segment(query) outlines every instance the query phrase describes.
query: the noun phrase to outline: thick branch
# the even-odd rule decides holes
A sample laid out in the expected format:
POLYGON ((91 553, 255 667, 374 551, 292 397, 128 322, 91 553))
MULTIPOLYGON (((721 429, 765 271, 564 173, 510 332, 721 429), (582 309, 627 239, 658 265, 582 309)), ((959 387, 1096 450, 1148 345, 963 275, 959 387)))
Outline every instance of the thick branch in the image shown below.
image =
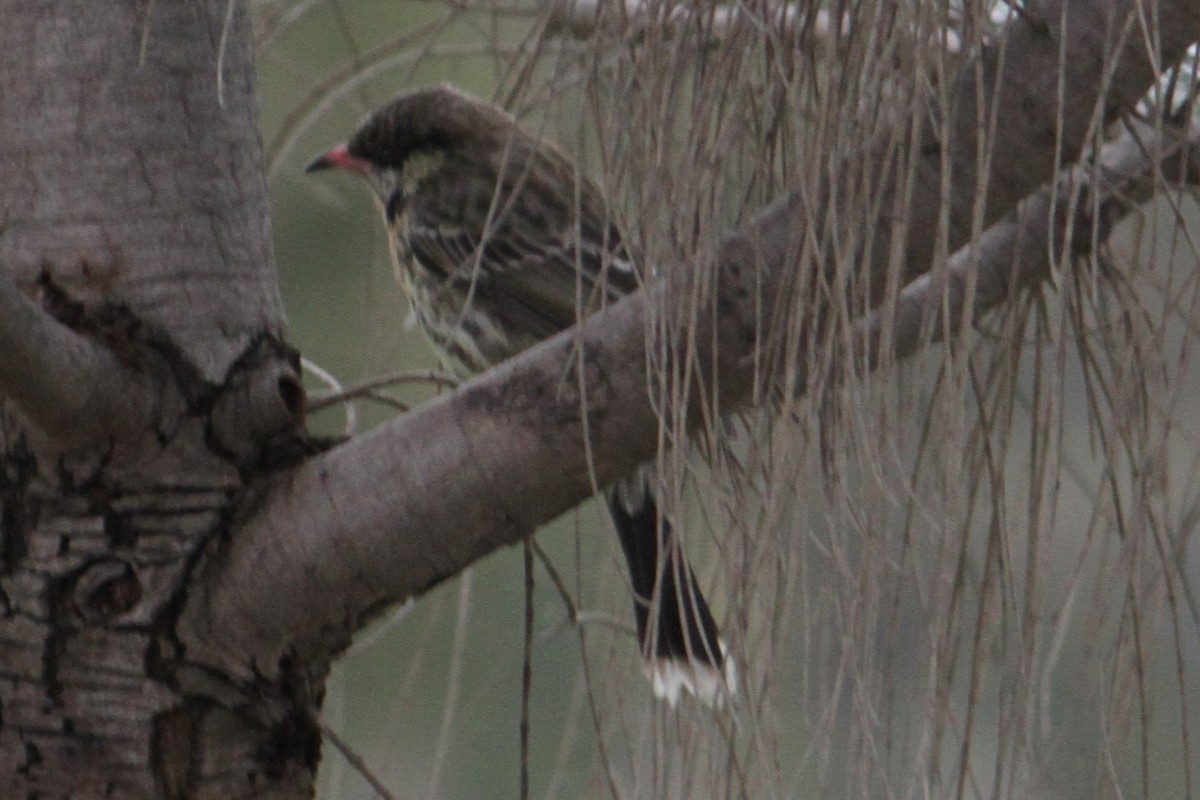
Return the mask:
POLYGON ((987 312, 1009 301, 1018 290, 1048 280, 1067 245, 1075 252, 1102 242, 1120 220, 1150 198, 1161 184, 1161 175, 1184 175, 1194 187, 1200 178, 1200 128, 1184 136, 1168 130, 1160 134, 1147 124, 1134 121, 1118 140, 1107 146, 1095 165, 1077 166, 1023 202, 1020 209, 982 234, 977 245, 961 248, 943 268, 921 276, 903 289, 893 309, 875 311, 855 329, 855 348, 861 362, 874 369, 885 357, 896 361, 911 356, 927 345, 954 336, 987 312), (1093 242, 1091 231, 1100 233, 1093 242), (1067 210, 1077 206, 1073 217, 1067 210), (1082 234, 1071 240, 1072 231, 1082 234))
MULTIPOLYGON (((198 637, 192 656, 215 657, 217 648, 282 655, 280 631, 308 633, 282 647, 331 648, 379 604, 421 593, 497 547, 512 544, 655 453, 658 419, 646 396, 642 338, 646 299, 638 295, 426 406, 297 468, 270 487, 191 609, 198 637), (581 358, 587 394, 581 399, 575 375, 581 358), (313 626, 314 618, 341 624, 313 626), (586 430, 579 410, 588 409, 586 430)), ((1059 217, 1051 213, 1055 190, 1047 187, 1029 200, 1023 213, 988 230, 977 252, 961 251, 937 275, 919 278, 902 293, 894 317, 892 357, 905 357, 931 341, 929 326, 947 335, 1008 299, 1013 289, 1047 275, 1052 264, 1047 243, 1059 217)), ((1100 169, 1077 170, 1055 185, 1059 191, 1071 181, 1088 184, 1102 206, 1119 200, 1117 218, 1133 210, 1130 199, 1147 199, 1155 185, 1155 157, 1176 157, 1180 150, 1143 129, 1140 143, 1128 135, 1106 150, 1100 169)), ((878 311, 858 326, 858 349, 877 356, 884 314, 878 311)), ((729 372, 719 387, 724 396, 746 399, 752 384, 745 369, 729 372)))
POLYGON ((27 300, 12 281, 0 279, 0 396, 11 399, 40 429, 64 447, 91 445, 121 434, 144 429, 152 404, 150 381, 122 365, 106 347, 67 328, 27 300))
MULTIPOLYGON (((635 296, 425 407, 281 476, 261 496, 191 595, 178 629, 192 659, 236 671, 238 654, 268 656, 253 667, 272 674, 286 654, 305 659, 334 651, 373 609, 424 591, 499 546, 517 541, 655 453, 659 421, 646 395, 645 321, 647 304, 662 298, 635 296)), ((996 98, 992 114, 1011 123, 992 149, 986 219, 995 222, 1052 175, 1060 153, 1079 153, 1115 56, 1094 51, 1115 11, 1132 16, 1138 3, 1071 2, 1069 19, 1098 38, 1032 31, 1024 17, 1005 41, 1005 73, 1000 76, 994 51, 983 55, 984 82, 969 65, 958 88, 964 94, 941 148, 949 148, 950 241, 956 250, 968 241, 975 191, 976 115, 961 111, 973 96, 996 98), (1057 106, 1054 89, 1035 107, 1022 86, 1040 86, 1039 70, 1057 71, 1061 59, 1071 102, 1057 106), (1018 87, 997 91, 996 80, 1018 87)), ((755 388, 751 355, 762 342, 757 324, 765 299, 784 298, 807 219, 804 193, 797 191, 772 206, 723 244, 719 257, 722 284, 718 309, 704 308, 697 329, 716 333, 698 338, 697 364, 716 364, 715 377, 724 412, 747 403, 755 388)), ((942 194, 941 157, 936 151, 918 170, 906 247, 905 274, 909 280, 930 268, 942 194)), ((1125 41, 1104 108, 1131 107, 1157 77, 1138 37, 1125 41)), ((1188 1, 1160 4, 1164 45, 1153 63, 1173 63, 1200 34, 1200 9, 1188 1)), ((915 323, 905 341, 915 350, 924 319, 942 301, 941 286, 916 284, 901 301, 901 317, 915 323)), ((1045 269, 1045 249, 1028 248, 1031 261, 1026 271, 1045 269)), ((1057 24, 1062 9, 1047 3, 1046 16, 1057 24)), ((876 235, 887 241, 889 221, 878 221, 876 235)), ((874 335, 869 326, 861 331, 863 349, 874 335)), ((976 296, 973 314, 982 313, 986 303, 976 296)), ((1139 170, 1148 176, 1153 166, 1145 160, 1139 170)), ((1012 269, 1009 260, 993 268, 1012 269)))
POLYGON ((896 175, 881 164, 868 161, 862 174, 887 176, 889 190, 881 206, 894 212, 881 214, 873 230, 874 244, 868 270, 875 300, 883 297, 892 242, 899 236, 905 243, 899 284, 906 284, 930 268, 943 233, 947 254, 959 250, 973 235, 1001 219, 1032 191, 1052 180, 1060 167, 1074 163, 1104 128, 1136 105, 1164 69, 1182 59, 1188 47, 1200 37, 1200 7, 1191 0, 1158 0, 1149 4, 1134 0, 1060 0, 1035 4, 1008 25, 1000 39, 962 67, 949 96, 948 111, 938 108, 919 136, 911 202, 892 204, 893 194, 901 197, 908 175, 896 175), (943 208, 948 212, 947 229, 939 226, 943 208), (1151 41, 1159 49, 1152 55, 1146 48, 1151 41))

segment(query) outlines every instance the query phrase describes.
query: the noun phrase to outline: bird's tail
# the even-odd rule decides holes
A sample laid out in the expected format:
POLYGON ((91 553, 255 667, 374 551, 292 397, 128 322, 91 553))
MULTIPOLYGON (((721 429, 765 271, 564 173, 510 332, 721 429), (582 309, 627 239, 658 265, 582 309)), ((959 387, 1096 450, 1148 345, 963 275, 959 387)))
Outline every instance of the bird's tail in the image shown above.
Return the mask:
POLYGON ((637 632, 647 674, 655 693, 673 705, 683 689, 710 706, 719 707, 736 693, 737 681, 734 663, 728 656, 715 622, 668 519, 662 517, 645 468, 638 473, 617 483, 608 493, 608 503, 627 561, 633 589, 637 632))

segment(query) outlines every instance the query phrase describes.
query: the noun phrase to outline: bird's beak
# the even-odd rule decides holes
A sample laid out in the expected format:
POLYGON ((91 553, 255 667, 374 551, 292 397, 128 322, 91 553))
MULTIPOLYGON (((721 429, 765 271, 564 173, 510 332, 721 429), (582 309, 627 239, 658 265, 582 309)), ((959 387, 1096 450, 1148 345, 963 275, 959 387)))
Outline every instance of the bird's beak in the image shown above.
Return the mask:
POLYGON ((317 158, 306 167, 305 172, 308 173, 331 168, 367 175, 373 171, 371 163, 367 160, 350 153, 347 145, 343 142, 317 158))

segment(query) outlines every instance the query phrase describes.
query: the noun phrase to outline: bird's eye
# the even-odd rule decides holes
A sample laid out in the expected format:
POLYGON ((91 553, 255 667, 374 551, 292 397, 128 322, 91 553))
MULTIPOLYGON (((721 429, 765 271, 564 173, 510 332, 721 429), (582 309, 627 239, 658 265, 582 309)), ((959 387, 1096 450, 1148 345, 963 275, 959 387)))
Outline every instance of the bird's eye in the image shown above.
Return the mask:
POLYGON ((388 222, 394 221, 402 210, 404 200, 402 191, 398 189, 391 191, 386 202, 385 209, 385 216, 388 222))

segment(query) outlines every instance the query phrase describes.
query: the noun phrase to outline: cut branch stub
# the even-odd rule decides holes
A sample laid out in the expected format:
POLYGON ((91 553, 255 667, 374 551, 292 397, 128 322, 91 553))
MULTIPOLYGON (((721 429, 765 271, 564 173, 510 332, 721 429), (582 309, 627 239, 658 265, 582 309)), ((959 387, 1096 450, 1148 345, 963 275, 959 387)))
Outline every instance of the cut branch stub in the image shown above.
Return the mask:
POLYGON ((251 469, 265 465, 275 454, 275 448, 280 442, 304 434, 305 395, 299 372, 299 360, 296 352, 270 338, 263 338, 235 363, 213 403, 210 419, 211 443, 218 452, 225 453, 242 468, 251 469))

